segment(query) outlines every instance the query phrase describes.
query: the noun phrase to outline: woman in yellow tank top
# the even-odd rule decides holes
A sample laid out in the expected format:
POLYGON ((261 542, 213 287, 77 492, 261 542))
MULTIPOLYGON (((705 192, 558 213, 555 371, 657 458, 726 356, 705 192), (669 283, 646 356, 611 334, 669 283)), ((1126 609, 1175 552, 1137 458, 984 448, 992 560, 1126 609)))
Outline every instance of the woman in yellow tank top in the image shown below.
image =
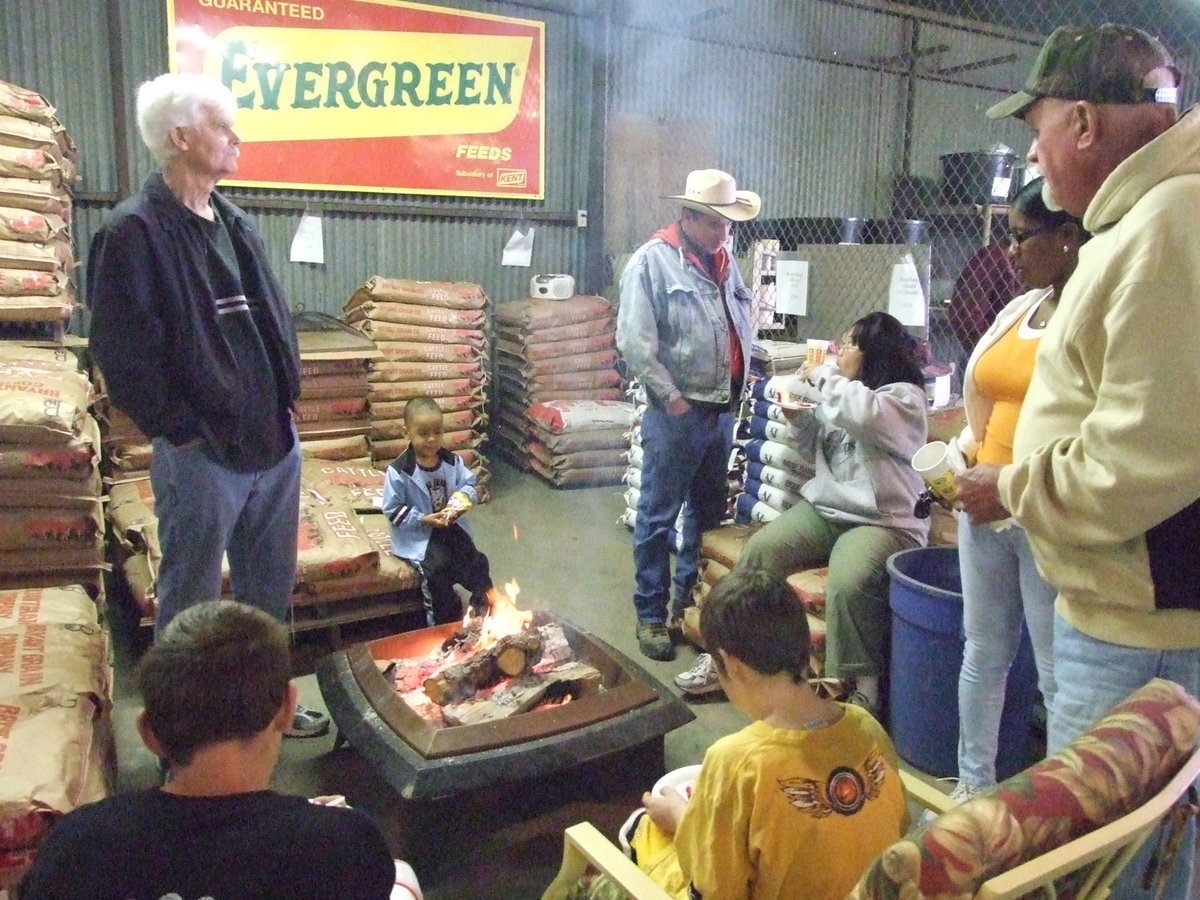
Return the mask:
MULTIPOLYGON (((1011 519, 988 525, 972 525, 965 512, 958 512, 958 544, 964 602, 965 647, 959 682, 959 784, 954 793, 962 800, 996 783, 995 761, 1008 672, 1019 646, 1022 621, 1027 623, 1034 650, 1040 689, 1048 706, 1054 691, 1052 636, 1054 591, 1037 572, 1024 530, 1011 519)), ((1009 211, 1009 252, 1016 274, 1030 290, 1014 299, 1000 313, 972 353, 964 373, 963 393, 968 423, 955 443, 967 466, 980 462, 1006 464, 1012 461, 1013 437, 1021 406, 1032 375, 1037 347, 1066 281, 1076 267, 1079 248, 1088 236, 1078 219, 1063 211, 1050 211, 1043 200, 1041 177, 1020 189, 1009 211)))

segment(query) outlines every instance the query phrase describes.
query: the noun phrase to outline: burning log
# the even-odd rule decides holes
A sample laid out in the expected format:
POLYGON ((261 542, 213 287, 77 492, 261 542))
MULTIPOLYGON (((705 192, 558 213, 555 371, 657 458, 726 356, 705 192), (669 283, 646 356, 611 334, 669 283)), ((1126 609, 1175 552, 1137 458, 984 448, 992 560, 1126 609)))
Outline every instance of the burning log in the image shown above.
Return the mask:
POLYGON ((527 673, 506 684, 497 687, 486 696, 477 696, 442 706, 443 718, 448 725, 468 725, 505 718, 534 709, 556 688, 561 686, 567 695, 576 698, 597 692, 600 688, 602 677, 599 669, 582 662, 571 662, 545 673, 539 674, 527 673))
POLYGON ((499 638, 496 643, 464 662, 450 666, 425 680, 423 687, 426 694, 433 702, 443 706, 468 697, 480 689, 494 684, 505 677, 516 677, 540 659, 542 645, 541 636, 537 628, 529 628, 521 632, 499 638))

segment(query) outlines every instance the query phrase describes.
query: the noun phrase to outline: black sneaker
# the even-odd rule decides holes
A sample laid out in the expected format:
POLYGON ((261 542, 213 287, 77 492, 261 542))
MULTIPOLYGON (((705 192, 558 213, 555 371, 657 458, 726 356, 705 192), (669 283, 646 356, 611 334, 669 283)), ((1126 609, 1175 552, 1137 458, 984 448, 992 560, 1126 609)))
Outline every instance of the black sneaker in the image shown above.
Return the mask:
POLYGON ((659 622, 638 622, 636 629, 636 634, 640 651, 648 658, 660 661, 668 661, 673 659, 675 654, 674 645, 666 626, 659 622))

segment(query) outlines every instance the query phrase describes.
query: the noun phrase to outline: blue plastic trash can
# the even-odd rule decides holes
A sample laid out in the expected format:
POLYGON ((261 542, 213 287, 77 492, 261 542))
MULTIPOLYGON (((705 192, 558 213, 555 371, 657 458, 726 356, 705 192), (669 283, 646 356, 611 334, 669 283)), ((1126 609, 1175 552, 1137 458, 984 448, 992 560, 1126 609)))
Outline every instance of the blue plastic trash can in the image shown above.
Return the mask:
MULTIPOLYGON (((896 552, 888 560, 892 622, 889 697, 889 732, 899 756, 920 770, 939 777, 957 776, 958 716, 957 687, 964 648, 962 596, 957 547, 925 547, 896 552)), ((1036 697, 1037 675, 1028 632, 1023 627, 1021 643, 1008 675, 996 765, 1000 781, 1030 765, 1030 719, 1036 697)))

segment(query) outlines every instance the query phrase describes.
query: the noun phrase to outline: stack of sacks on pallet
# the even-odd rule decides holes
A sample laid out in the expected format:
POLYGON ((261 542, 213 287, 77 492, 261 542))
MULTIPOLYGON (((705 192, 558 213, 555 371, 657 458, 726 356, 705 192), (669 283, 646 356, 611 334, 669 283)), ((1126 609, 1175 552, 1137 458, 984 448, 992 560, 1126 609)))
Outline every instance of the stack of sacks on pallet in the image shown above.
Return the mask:
POLYGON ((371 456, 377 466, 384 469, 409 446, 402 416, 408 400, 421 396, 431 396, 444 412, 444 447, 460 454, 477 477, 480 502, 487 500, 489 476, 486 459, 478 449, 487 436, 486 395, 488 350, 486 332, 489 299, 479 284, 432 282, 371 277, 345 302, 342 319, 374 340, 382 358, 372 360, 368 371, 371 456))
MULTIPOLYGON (((526 469, 533 468, 528 416, 528 408, 543 402, 573 400, 622 400, 621 378, 617 370, 614 309, 607 299, 596 296, 576 296, 563 300, 530 299, 499 304, 495 312, 497 412, 491 438, 513 464, 526 469)), ((540 470, 566 467, 553 449, 541 446, 540 470)))
POLYGON ((618 399, 595 400, 551 400, 531 405, 527 410, 527 443, 531 470, 556 487, 619 485, 625 469, 626 444, 634 409, 632 404, 618 399))
POLYGON ((102 372, 94 364, 91 369, 91 379, 97 393, 91 409, 99 424, 103 448, 101 469, 106 485, 148 478, 153 452, 151 441, 138 427, 130 417, 110 402, 102 372))
POLYGON ((75 264, 67 230, 71 207, 71 186, 75 180, 75 147, 47 100, 34 92, 0 81, 0 333, 14 339, 60 338, 75 305, 71 274, 75 264))
POLYGON ((0 586, 14 588, 81 582, 99 587, 104 567, 104 526, 99 468, 101 445, 99 426, 88 410, 93 390, 73 353, 61 349, 31 348, 0 341, 0 586))
MULTIPOLYGON (((684 633, 693 643, 701 644, 699 629, 699 610, 708 591, 735 566, 748 540, 762 526, 758 524, 728 524, 704 533, 701 539, 700 554, 700 582, 696 593, 697 605, 685 611, 684 633)), ((828 574, 827 566, 791 572, 786 579, 805 611, 809 625, 811 642, 810 655, 810 667, 814 677, 822 676, 824 668, 826 638, 825 611, 825 586, 828 574)))
POLYGON ((780 397, 779 388, 784 376, 754 381, 751 390, 750 408, 752 413, 743 426, 742 445, 746 460, 744 492, 737 497, 735 520, 741 523, 772 521, 800 499, 800 489, 814 474, 813 461, 798 451, 791 436, 792 428, 778 404, 780 397))
MULTIPOLYGON (((372 505, 374 501, 363 498, 365 491, 381 492, 383 473, 370 468, 331 466, 344 472, 325 472, 322 460, 306 460, 303 465, 299 512, 298 555, 293 607, 297 609, 359 596, 366 587, 379 588, 379 574, 385 566, 381 559, 379 539, 372 536, 357 510, 372 505)), ((156 579, 161 559, 151 482, 147 479, 112 485, 107 512, 113 544, 113 553, 143 624, 152 623, 156 609, 156 579)), ((407 590, 414 575, 392 566, 389 559, 386 569, 397 576, 392 586, 396 591, 407 590)), ((223 566, 221 596, 232 598, 227 561, 223 566)))
MULTIPOLYGON (((628 440, 627 465, 621 480, 627 486, 623 494, 627 506, 618 518, 618 523, 633 529, 637 518, 636 512, 642 483, 642 468, 641 419, 646 407, 645 393, 636 381, 629 386, 628 393, 634 404, 632 425, 627 435, 628 440)), ((744 476, 744 456, 735 440, 727 473, 729 507, 726 518, 733 517, 737 498, 741 495, 744 476)), ((683 509, 669 533, 670 545, 673 551, 677 545, 683 509)))
POLYGON ((68 584, 54 587, 0 591, 0 897, 20 880, 56 819, 81 805, 97 801, 111 794, 116 763, 111 718, 111 684, 110 644, 98 604, 82 585, 68 584))
POLYGON ((300 396, 295 405, 295 416, 303 453, 308 456, 369 461, 370 453, 367 437, 371 424, 368 409, 368 373, 370 361, 382 357, 372 340, 332 316, 306 311, 295 314, 300 357, 300 396))

